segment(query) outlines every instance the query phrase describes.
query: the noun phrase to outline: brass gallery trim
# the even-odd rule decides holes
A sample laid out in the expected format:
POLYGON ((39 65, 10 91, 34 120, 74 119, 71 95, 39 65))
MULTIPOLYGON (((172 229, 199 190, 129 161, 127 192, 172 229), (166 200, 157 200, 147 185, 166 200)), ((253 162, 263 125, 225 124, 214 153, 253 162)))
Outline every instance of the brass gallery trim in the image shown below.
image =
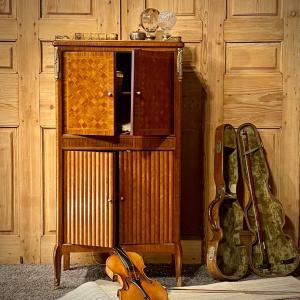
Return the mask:
POLYGON ((178 48, 177 59, 177 68, 178 74, 178 78, 181 82, 183 75, 183 48, 178 48))

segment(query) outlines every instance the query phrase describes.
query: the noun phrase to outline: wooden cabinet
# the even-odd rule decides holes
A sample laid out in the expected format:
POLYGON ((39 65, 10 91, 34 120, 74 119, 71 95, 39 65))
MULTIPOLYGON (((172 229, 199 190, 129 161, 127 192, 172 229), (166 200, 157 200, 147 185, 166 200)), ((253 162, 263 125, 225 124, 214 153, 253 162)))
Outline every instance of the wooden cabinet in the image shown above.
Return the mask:
POLYGON ((57 204, 57 241, 54 252, 55 284, 59 286, 61 271, 61 259, 63 254, 65 261, 64 267, 68 269, 70 252, 83 251, 101 251, 108 252, 115 244, 121 244, 125 249, 140 252, 166 252, 175 256, 176 282, 180 284, 182 254, 180 242, 180 137, 182 53, 183 44, 179 42, 117 41, 55 41, 57 68, 57 178, 58 185, 57 204))

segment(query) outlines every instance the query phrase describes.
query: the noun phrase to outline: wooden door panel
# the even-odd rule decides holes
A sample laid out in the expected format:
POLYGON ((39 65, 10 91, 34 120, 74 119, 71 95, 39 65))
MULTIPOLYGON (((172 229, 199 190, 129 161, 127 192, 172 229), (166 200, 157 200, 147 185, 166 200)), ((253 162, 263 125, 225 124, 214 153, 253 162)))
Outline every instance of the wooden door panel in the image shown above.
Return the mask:
POLYGON ((114 80, 114 67, 115 61, 113 52, 64 52, 62 65, 63 71, 63 99, 65 99, 65 103, 63 103, 64 125, 64 133, 84 135, 114 135, 115 131, 115 115, 114 80))
POLYGON ((233 16, 260 16, 258 15, 265 16, 277 16, 279 13, 280 6, 281 2, 281 0, 242 0, 244 1, 236 0, 228 0, 227 3, 227 10, 228 16, 232 17, 233 16))
POLYGON ((120 244, 142 244, 169 243, 173 242, 174 218, 174 168, 173 170, 174 155, 172 151, 134 151, 130 152, 121 152, 119 160, 120 170, 120 221, 119 225, 120 239, 120 244))
POLYGON ((109 247, 113 247, 113 210, 114 188, 114 154, 105 152, 77 151, 65 151, 64 156, 64 171, 65 175, 64 190, 65 191, 63 204, 64 204, 65 223, 64 238, 66 243, 84 245, 109 247))
POLYGON ((133 62, 134 68, 133 72, 132 93, 132 110, 131 114, 132 128, 132 134, 137 135, 168 135, 174 133, 174 52, 161 52, 137 50, 133 54, 133 62))

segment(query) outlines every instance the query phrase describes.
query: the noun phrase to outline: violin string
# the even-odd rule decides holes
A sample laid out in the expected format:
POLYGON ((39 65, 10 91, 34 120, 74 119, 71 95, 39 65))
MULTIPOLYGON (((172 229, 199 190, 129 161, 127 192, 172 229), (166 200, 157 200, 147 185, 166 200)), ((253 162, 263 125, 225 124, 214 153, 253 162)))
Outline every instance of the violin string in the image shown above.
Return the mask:
POLYGON ((127 264, 127 268, 131 271, 132 271, 134 275, 134 278, 137 282, 138 278, 135 270, 135 267, 133 263, 128 256, 128 254, 120 247, 118 247, 118 252, 120 252, 121 255, 120 256, 121 259, 124 264, 125 262, 125 267, 127 264), (124 259, 126 256, 126 260, 124 259), (124 256, 122 258, 122 255, 124 256))

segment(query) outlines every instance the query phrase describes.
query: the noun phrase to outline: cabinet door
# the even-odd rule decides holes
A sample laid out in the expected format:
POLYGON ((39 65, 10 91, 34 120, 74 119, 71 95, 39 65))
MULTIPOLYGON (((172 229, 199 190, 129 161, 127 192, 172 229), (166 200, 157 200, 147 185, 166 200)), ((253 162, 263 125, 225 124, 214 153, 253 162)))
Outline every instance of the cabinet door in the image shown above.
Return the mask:
POLYGON ((174 156, 173 151, 133 151, 129 152, 121 152, 119 157, 120 175, 120 219, 119 223, 120 241, 121 244, 156 244, 169 243, 173 242, 174 220, 174 156))
POLYGON ((77 151, 64 151, 64 198, 63 202, 64 212, 64 243, 83 245, 110 247, 113 246, 113 231, 114 217, 113 210, 114 188, 114 154, 107 152, 77 151))
POLYGON ((114 135, 115 131, 115 108, 114 85, 114 74, 115 64, 114 53, 110 52, 68 52, 63 52, 62 69, 62 99, 64 123, 63 125, 64 133, 84 135, 114 135))
POLYGON ((135 50, 133 53, 133 64, 132 99, 132 110, 131 114, 132 126, 132 135, 168 135, 173 134, 174 130, 173 126, 174 120, 174 52, 166 52, 139 50, 135 50))

